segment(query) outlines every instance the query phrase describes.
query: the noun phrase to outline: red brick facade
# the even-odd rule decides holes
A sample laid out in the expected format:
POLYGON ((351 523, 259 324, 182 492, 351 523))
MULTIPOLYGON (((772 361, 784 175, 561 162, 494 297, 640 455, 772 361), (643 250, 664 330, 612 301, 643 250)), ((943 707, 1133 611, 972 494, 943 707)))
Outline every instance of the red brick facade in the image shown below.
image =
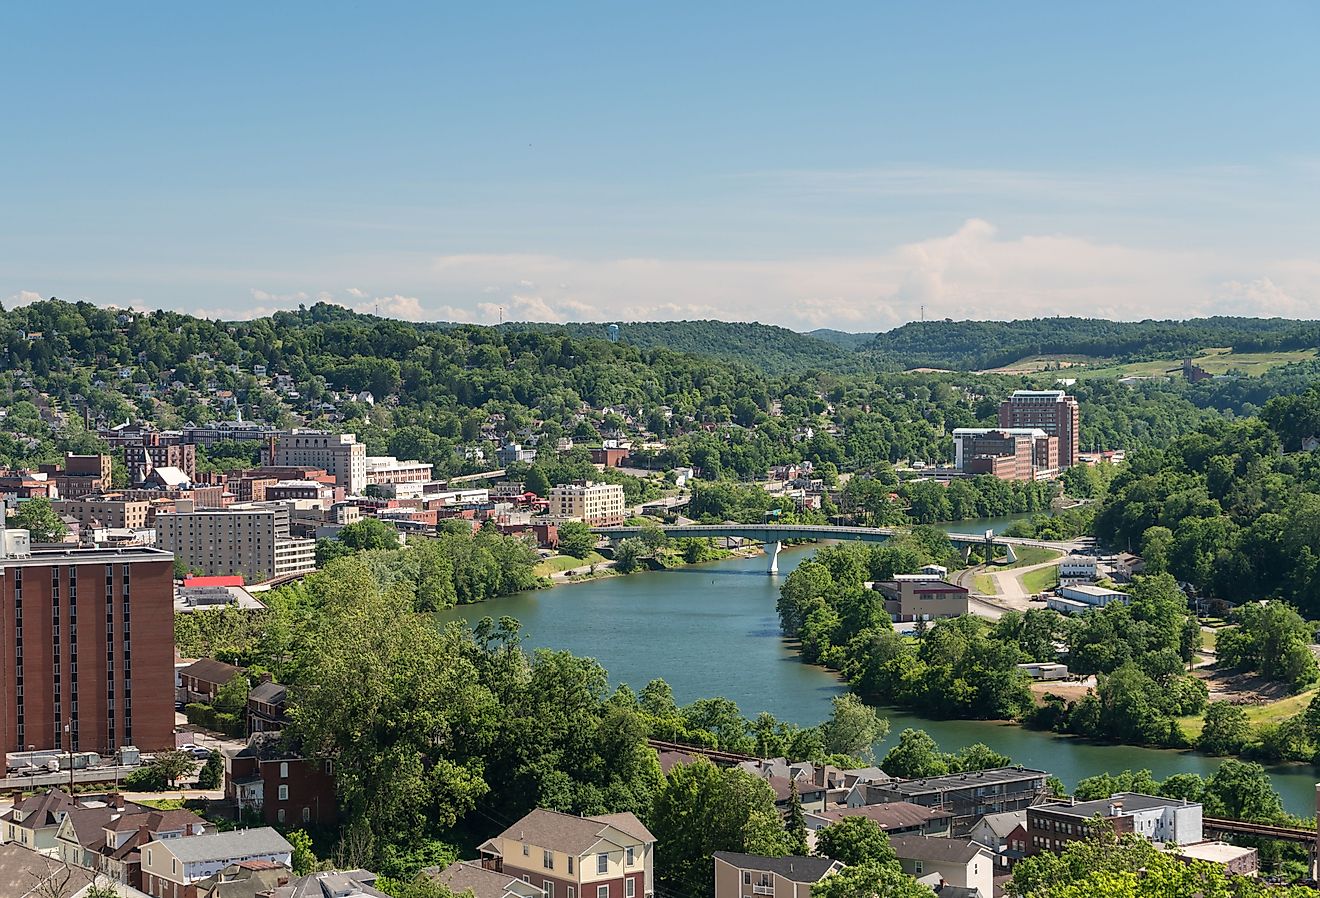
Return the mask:
POLYGON ((7 673, 0 689, 0 750, 69 748, 109 755, 128 744, 149 752, 173 747, 173 562, 168 553, 146 550, 71 549, 37 550, 29 557, 0 560, 0 667, 7 673), (63 732, 67 723, 71 740, 63 732))

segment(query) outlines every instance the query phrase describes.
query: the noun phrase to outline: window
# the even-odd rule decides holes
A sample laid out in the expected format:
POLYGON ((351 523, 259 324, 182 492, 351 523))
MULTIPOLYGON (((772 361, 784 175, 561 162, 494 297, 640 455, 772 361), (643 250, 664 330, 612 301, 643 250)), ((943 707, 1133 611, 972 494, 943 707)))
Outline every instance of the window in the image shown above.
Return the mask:
POLYGON ((310 808, 306 806, 302 808, 302 819, 304 823, 310 822, 311 815, 310 808))
POLYGON ((609 887, 605 885, 597 886, 597 898, 609 898, 609 887))
POLYGON ((288 762, 280 762, 280 778, 288 778, 288 762))
POLYGON ((744 869, 743 874, 743 885, 751 885, 751 872, 744 869))
POLYGON ((574 886, 567 886, 567 898, 575 898, 575 890, 574 886))
POLYGON ((598 853, 596 859, 596 870, 597 874, 605 874, 608 870, 608 853, 598 853))
POLYGON ((632 846, 628 846, 625 851, 625 862, 627 866, 633 866, 635 861, 635 848, 632 846))
POLYGON ((924 874, 924 865, 922 861, 918 860, 914 862, 914 873, 919 876, 924 874))
POLYGON ((544 880, 543 885, 546 898, 554 898, 554 882, 550 880, 544 880))
POLYGON ((522 852, 523 856, 529 856, 529 846, 525 842, 522 846, 522 852))
POLYGON ((285 809, 279 808, 277 811, 277 821, 281 823, 285 823, 286 816, 285 809))
MULTIPOLYGON (((567 860, 567 871, 570 875, 574 873, 574 858, 572 855, 568 855, 567 860)), ((568 898, 572 898, 571 893, 568 898)))
POLYGON ((635 878, 625 878, 625 898, 635 898, 635 885, 636 881, 635 878))
POLYGON ((543 867, 550 870, 554 870, 554 861, 553 852, 549 850, 543 850, 543 867))
POLYGON ((171 858, 171 873, 177 873, 177 858, 171 858))
POLYGON ((278 800, 283 801, 288 801, 288 787, 285 783, 278 786, 278 800))

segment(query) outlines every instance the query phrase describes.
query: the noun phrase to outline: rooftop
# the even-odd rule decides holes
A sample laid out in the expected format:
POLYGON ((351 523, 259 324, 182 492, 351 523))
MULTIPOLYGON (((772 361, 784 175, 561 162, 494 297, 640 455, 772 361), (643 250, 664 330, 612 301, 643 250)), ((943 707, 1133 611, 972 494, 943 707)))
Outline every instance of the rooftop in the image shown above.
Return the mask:
POLYGON ((941 776, 885 784, 883 789, 913 795, 944 791, 952 789, 980 787, 989 785, 1013 783, 1029 779, 1039 779, 1043 781, 1049 774, 1045 771, 1017 766, 971 772, 950 774, 941 776))
POLYGON ((829 858, 791 856, 778 858, 724 851, 715 851, 713 857, 737 868, 772 873, 794 882, 805 883, 814 883, 843 865, 829 858))
POLYGON ((897 801, 880 804, 867 805, 859 807, 831 809, 816 813, 813 816, 833 822, 852 817, 863 817, 873 820, 882 830, 905 829, 924 825, 934 820, 946 820, 952 818, 953 814, 938 809, 925 807, 902 801, 897 801))
POLYGON ((989 854, 990 850, 979 843, 968 839, 956 839, 915 835, 899 835, 890 838, 890 844, 899 858, 938 862, 967 864, 980 854, 989 854))
POLYGON ((154 843, 164 847, 185 863, 216 861, 252 856, 258 854, 292 854, 292 845, 272 827, 261 827, 252 829, 213 833, 181 839, 170 839, 154 843))
POLYGON ((1139 793, 1118 793, 1109 798, 1083 802, 1046 804, 1033 809, 1085 819, 1098 815, 1105 817, 1121 816, 1139 810, 1152 810, 1164 808, 1200 807, 1199 803, 1189 801, 1185 799, 1176 799, 1147 795, 1139 793), (1122 805, 1118 814, 1113 813, 1113 805, 1122 805))
POLYGON ((581 854, 606 836, 607 829, 612 828, 631 838, 644 842, 653 842, 655 838, 636 816, 629 812, 591 817, 585 817, 539 808, 530 812, 502 833, 501 837, 577 855, 581 854))

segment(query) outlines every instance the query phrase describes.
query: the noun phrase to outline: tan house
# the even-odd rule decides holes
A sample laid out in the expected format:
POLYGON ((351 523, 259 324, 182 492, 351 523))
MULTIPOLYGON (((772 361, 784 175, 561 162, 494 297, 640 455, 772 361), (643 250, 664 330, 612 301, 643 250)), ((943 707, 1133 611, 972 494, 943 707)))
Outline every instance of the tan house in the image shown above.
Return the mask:
POLYGON ((945 885, 968 889, 977 889, 982 896, 992 896, 995 871, 995 859, 990 849, 969 839, 935 838, 919 835, 892 836, 890 843, 904 872, 933 887, 945 885))
POLYGON ((11 810, 0 817, 0 843, 16 843, 24 847, 40 851, 48 851, 57 848, 56 834, 65 815, 76 804, 64 790, 53 788, 46 792, 32 795, 17 801, 11 810))
POLYGON ((713 854, 715 898, 810 898, 812 886, 824 878, 843 869, 843 863, 828 858, 816 857, 787 857, 777 858, 723 851, 718 851, 713 854))
POLYGON ((654 835, 630 812, 583 817, 537 808, 499 835, 479 846, 483 867, 520 878, 525 883, 542 888, 545 898, 645 898, 654 894, 654 835))
POLYGON ((969 590, 947 582, 937 577, 923 574, 897 575, 893 580, 875 582, 872 587, 883 594, 885 610, 894 622, 926 621, 963 616, 969 614, 969 590))

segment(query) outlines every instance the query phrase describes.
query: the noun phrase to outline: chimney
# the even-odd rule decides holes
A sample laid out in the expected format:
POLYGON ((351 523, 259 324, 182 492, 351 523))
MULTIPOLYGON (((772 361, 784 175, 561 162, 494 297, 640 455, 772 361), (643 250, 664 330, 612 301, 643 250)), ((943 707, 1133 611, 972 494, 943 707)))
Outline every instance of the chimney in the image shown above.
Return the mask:
POLYGON ((151 838, 148 824, 143 823, 138 826, 139 844, 142 844, 151 841, 151 838))
POLYGON ((111 792, 107 797, 111 807, 117 810, 123 810, 125 807, 125 801, 123 795, 117 791, 115 792, 111 792))
POLYGON ((1113 817, 1117 817, 1121 815, 1123 810, 1123 802, 1118 800, 1112 800, 1109 805, 1109 812, 1108 816, 1113 817))

